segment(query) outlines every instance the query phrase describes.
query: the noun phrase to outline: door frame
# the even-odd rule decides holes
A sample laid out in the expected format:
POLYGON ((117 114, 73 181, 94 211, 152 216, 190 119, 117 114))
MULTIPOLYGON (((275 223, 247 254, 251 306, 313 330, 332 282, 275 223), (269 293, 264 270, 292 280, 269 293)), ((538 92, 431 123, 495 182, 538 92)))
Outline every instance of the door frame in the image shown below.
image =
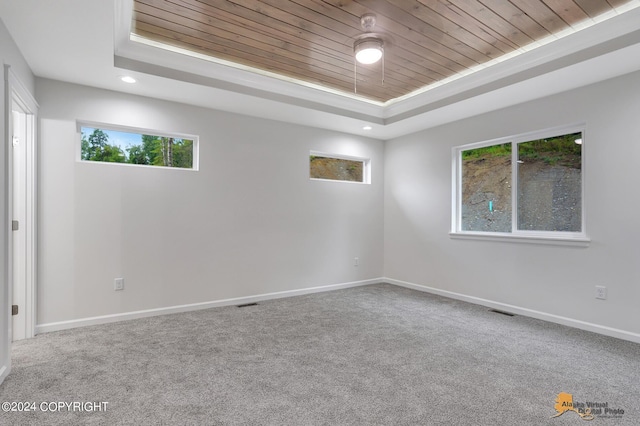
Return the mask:
MULTIPOLYGON (((7 131, 7 148, 6 153, 7 179, 6 186, 8 219, 11 223, 13 210, 13 117, 14 105, 18 106, 25 115, 26 121, 26 167, 25 171, 26 199, 25 223, 20 225, 26 231, 25 262, 25 306, 18 309, 24 309, 24 320, 25 338, 35 337, 36 317, 37 261, 37 155, 37 138, 38 104, 9 66, 5 66, 6 84, 6 91, 5 120, 7 131)), ((9 295, 9 304, 13 304, 13 236, 10 225, 7 241, 7 264, 9 295)), ((10 317, 10 328, 13 328, 12 320, 10 317)), ((14 339, 10 332, 10 342, 14 339)))

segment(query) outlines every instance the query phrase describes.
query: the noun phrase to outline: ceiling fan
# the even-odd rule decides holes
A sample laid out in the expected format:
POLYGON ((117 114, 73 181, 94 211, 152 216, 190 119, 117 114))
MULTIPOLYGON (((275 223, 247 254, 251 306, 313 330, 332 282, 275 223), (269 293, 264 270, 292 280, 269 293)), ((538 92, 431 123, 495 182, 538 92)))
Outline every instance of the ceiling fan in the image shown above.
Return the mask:
POLYGON ((384 42, 381 34, 373 32, 376 22, 376 14, 368 13, 361 16, 360 23, 364 33, 356 37, 353 47, 354 51, 354 93, 357 93, 357 64, 369 65, 377 62, 382 59, 382 77, 381 82, 384 86, 384 42))

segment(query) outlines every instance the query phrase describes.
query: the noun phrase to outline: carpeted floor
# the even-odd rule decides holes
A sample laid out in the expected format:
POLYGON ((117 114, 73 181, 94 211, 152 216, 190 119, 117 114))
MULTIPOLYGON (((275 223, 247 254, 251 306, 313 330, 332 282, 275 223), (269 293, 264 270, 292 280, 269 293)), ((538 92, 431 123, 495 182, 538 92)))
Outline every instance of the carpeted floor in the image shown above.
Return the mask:
POLYGON ((464 425, 577 425, 585 421, 571 410, 553 419, 555 401, 561 391, 572 395, 574 403, 599 402, 608 405, 590 424, 613 425, 640 425, 640 345, 529 318, 491 313, 487 308, 385 284, 381 284, 264 302, 256 306, 218 308, 45 334, 13 344, 13 372, 0 387, 0 402, 35 402, 36 412, 0 412, 1 425, 464 425), (46 403, 44 407, 56 412, 42 412, 43 402, 107 402, 106 411, 74 412, 46 403), (611 418, 614 409, 625 413, 611 418))

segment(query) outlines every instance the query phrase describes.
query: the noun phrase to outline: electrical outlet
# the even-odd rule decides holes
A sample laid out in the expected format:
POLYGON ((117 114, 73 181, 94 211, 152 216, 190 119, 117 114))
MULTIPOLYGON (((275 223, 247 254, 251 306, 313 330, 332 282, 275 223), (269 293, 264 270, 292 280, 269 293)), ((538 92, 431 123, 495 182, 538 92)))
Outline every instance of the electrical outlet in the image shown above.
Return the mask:
POLYGON ((359 266, 359 259, 360 258, 356 257, 354 259, 354 266, 359 266))
POLYGON ((607 299, 607 287, 603 286, 597 286, 595 287, 596 291, 595 297, 598 299, 602 299, 603 300, 607 299))
POLYGON ((114 289, 115 291, 119 291, 124 290, 124 278, 116 278, 114 281, 114 289))

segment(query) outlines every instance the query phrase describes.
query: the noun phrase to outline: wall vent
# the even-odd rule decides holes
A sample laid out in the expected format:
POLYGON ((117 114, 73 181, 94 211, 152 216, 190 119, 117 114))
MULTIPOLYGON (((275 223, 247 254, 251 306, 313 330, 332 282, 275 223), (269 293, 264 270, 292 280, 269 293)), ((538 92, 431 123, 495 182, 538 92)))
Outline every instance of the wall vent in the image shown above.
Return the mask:
POLYGON ((495 313, 496 313, 507 316, 512 317, 514 316, 514 314, 507 312, 494 309, 490 309, 489 311, 495 313))

